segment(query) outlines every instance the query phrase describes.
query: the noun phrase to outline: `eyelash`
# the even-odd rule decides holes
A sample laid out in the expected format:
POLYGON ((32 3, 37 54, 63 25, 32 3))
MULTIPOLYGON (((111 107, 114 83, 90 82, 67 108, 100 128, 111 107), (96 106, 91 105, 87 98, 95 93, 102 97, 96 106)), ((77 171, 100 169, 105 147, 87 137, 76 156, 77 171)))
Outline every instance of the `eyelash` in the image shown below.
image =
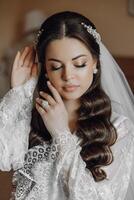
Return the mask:
MULTIPOLYGON (((81 68, 86 66, 86 63, 81 64, 83 65, 75 65, 76 67, 81 68)), ((55 71, 55 70, 59 70, 62 66, 58 68, 56 68, 52 66, 52 70, 55 71)))

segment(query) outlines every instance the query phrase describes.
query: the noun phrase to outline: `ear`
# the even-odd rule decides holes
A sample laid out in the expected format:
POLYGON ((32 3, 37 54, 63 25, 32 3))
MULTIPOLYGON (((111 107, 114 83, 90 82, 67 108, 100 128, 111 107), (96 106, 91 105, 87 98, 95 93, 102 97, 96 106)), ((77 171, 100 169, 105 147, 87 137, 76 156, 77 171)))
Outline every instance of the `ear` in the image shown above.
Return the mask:
POLYGON ((93 66, 93 70, 96 69, 97 63, 97 59, 94 59, 93 66))

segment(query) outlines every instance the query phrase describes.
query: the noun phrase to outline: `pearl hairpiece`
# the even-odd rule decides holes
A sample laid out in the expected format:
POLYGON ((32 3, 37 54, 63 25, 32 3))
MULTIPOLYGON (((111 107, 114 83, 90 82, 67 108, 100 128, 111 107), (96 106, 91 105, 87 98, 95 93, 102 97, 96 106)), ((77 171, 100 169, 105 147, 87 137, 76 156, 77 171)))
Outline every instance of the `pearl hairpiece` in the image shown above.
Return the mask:
POLYGON ((38 42, 40 37, 44 30, 45 29, 42 29, 38 31, 35 37, 34 43, 36 46, 38 42))
MULTIPOLYGON (((101 40, 101 36, 100 35, 96 30, 97 29, 93 29, 91 25, 87 25, 83 22, 81 22, 81 25, 85 26, 83 27, 86 28, 88 32, 92 35, 98 44, 100 44, 101 40)), ((34 41, 34 43, 36 46, 38 42, 40 37, 44 30, 45 29, 42 29, 38 31, 34 41)))
POLYGON ((93 29, 91 25, 87 25, 83 22, 81 22, 81 25, 85 26, 83 27, 86 28, 88 32, 92 35, 98 44, 100 44, 101 40, 101 36, 100 35, 96 30, 97 29, 93 29))

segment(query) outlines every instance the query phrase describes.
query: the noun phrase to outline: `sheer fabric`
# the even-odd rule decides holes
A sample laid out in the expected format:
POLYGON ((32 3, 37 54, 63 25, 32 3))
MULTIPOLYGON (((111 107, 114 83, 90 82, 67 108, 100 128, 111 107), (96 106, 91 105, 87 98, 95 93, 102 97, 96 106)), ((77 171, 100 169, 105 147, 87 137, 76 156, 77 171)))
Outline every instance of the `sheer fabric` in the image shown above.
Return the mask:
POLYGON ((0 106, 0 169, 4 171, 8 171, 13 168, 14 169, 13 184, 16 184, 16 191, 12 195, 11 199, 22 200, 74 200, 133 200, 126 197, 127 195, 132 196, 132 194, 127 194, 133 180, 129 175, 133 173, 132 169, 134 149, 134 127, 130 120, 122 115, 114 115, 113 123, 117 130, 118 136, 116 143, 111 147, 114 155, 114 162, 108 166, 103 167, 107 174, 107 179, 98 183, 94 181, 91 172, 87 169, 85 164, 80 155, 81 148, 80 145, 80 140, 76 135, 69 132, 65 132, 62 137, 52 141, 51 145, 45 144, 36 146, 28 150, 28 141, 30 129, 31 112, 32 106, 33 93, 36 83, 36 79, 32 79, 23 85, 10 90, 1 101, 0 106))
POLYGON ((111 54, 102 42, 100 44, 100 52, 101 72, 101 80, 102 86, 104 90, 108 95, 110 98, 112 106, 112 111, 118 113, 118 114, 126 116, 128 118, 134 123, 134 96, 129 85, 123 72, 111 54))

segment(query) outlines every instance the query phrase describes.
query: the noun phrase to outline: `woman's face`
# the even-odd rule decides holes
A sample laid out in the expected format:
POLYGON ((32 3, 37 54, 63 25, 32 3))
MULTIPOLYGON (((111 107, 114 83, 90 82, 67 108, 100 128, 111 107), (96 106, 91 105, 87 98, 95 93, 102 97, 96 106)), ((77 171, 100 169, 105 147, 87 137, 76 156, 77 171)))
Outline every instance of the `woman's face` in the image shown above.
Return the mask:
POLYGON ((80 41, 74 38, 70 38, 64 37, 66 38, 54 40, 48 44, 50 45, 47 46, 45 58, 45 63, 47 75, 46 75, 50 81, 54 86, 57 90, 63 99, 69 100, 73 99, 75 100, 80 98, 86 91, 90 86, 92 82, 93 78, 93 69, 96 68, 96 61, 93 57, 90 52, 84 44, 80 41))

